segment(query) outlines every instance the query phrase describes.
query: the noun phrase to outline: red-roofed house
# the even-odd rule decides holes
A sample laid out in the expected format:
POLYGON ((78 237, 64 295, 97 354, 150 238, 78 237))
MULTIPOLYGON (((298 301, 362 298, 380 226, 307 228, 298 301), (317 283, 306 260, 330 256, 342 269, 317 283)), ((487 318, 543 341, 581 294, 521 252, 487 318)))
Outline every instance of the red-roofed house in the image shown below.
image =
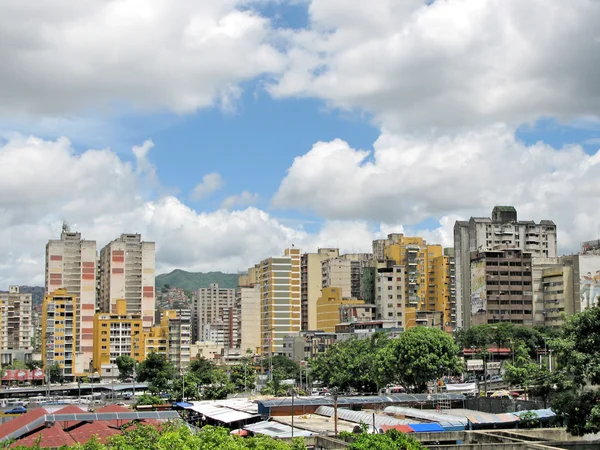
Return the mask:
POLYGON ((76 443, 71 436, 61 428, 59 424, 56 423, 48 427, 44 426, 31 434, 20 439, 11 445, 11 447, 24 446, 28 447, 34 445, 39 437, 42 436, 39 445, 41 447, 57 448, 63 446, 70 446, 76 443))
MULTIPOLYGON (((121 406, 114 404, 110 404, 101 408, 100 408, 95 411, 97 413, 120 413, 131 412, 131 410, 121 406)), ((113 426, 120 427, 124 425, 128 421, 122 420, 109 420, 104 422, 113 426)))
POLYGON ((103 444, 107 438, 117 434, 121 434, 121 430, 108 426, 107 422, 88 422, 69 430, 70 436, 77 442, 84 444, 91 439, 95 434, 99 439, 103 444))
POLYGON ((3 438, 7 436, 11 433, 21 428, 42 417, 49 413, 43 408, 37 408, 30 411, 5 423, 0 425, 0 438, 3 438))

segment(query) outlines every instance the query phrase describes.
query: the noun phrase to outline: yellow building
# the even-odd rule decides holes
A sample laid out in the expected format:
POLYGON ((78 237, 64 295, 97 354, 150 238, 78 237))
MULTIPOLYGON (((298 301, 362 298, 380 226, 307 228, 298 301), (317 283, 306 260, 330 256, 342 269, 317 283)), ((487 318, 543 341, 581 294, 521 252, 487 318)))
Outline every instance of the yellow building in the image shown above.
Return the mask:
POLYGON ((347 305, 360 305, 364 304, 364 300, 350 299, 342 299, 342 290, 337 287, 328 287, 322 289, 321 297, 317 301, 317 330, 325 332, 335 332, 335 327, 340 321, 340 307, 347 305))
POLYGON ((435 257, 433 261, 433 270, 430 276, 433 281, 433 290, 427 310, 430 311, 438 311, 441 315, 442 329, 450 334, 456 328, 455 281, 455 271, 454 256, 449 252, 445 252, 446 254, 435 257))
POLYGON ((265 259, 259 264, 258 281, 260 285, 260 296, 262 316, 261 321, 262 353, 269 356, 283 353, 283 339, 293 333, 298 333, 301 329, 301 256, 299 248, 285 249, 284 256, 265 259))
POLYGON ((177 371, 184 369, 189 365, 191 354, 191 313, 187 310, 164 310, 159 325, 152 327, 146 334, 144 348, 145 350, 144 359, 152 352, 156 352, 165 355, 174 365, 177 371))
POLYGON ((77 303, 76 295, 68 294, 65 289, 55 289, 53 293, 45 296, 42 308, 42 358, 44 369, 57 363, 63 371, 63 376, 68 380, 73 380, 77 376, 83 376, 83 373, 75 373, 77 355, 76 350, 79 345, 77 333, 73 331, 77 329, 76 319, 77 303))
POLYGON ((127 355, 139 362, 143 361, 145 354, 145 337, 143 331, 143 322, 141 313, 127 314, 127 301, 123 299, 116 299, 116 313, 97 313, 94 317, 94 345, 93 362, 94 370, 104 377, 116 376, 116 359, 122 355, 127 355))

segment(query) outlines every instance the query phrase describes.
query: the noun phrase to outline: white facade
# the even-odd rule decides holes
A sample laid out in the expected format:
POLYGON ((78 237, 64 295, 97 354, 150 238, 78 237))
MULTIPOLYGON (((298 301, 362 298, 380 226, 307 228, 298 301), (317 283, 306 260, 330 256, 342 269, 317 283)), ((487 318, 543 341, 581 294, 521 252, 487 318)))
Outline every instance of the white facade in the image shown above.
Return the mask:
POLYGON ((335 248, 319 248, 317 253, 306 253, 302 255, 301 260, 301 320, 302 324, 301 328, 304 330, 315 330, 317 326, 316 304, 321 295, 322 285, 322 261, 339 257, 339 249, 335 248))
POLYGON ((140 234, 122 234, 121 237, 111 242, 102 249, 100 255, 100 280, 99 307, 102 312, 116 312, 116 300, 121 299, 127 300, 127 313, 141 314, 144 328, 149 328, 154 324, 155 306, 155 242, 142 242, 140 234))
POLYGON ((322 288, 333 287, 341 288, 342 293, 342 298, 352 298, 352 261, 348 259, 338 258, 334 258, 322 261, 322 288))
POLYGON ((0 350, 32 350, 32 346, 31 342, 34 335, 32 312, 32 294, 19 293, 19 286, 9 286, 9 292, 4 293, 0 293, 0 329, 1 335, 0 350))
POLYGON ((235 289, 227 288, 220 288, 218 284, 213 283, 207 288, 198 289, 193 299, 192 316, 192 340, 195 342, 202 340, 210 340, 205 338, 205 327, 209 324, 222 318, 224 308, 233 308, 235 305, 235 289))
POLYGON ((77 232, 71 232, 65 223, 60 240, 50 240, 46 246, 46 275, 45 280, 46 294, 53 294, 56 289, 65 288, 68 294, 76 295, 76 317, 74 334, 75 341, 76 366, 73 371, 77 373, 82 373, 88 369, 93 356, 93 323, 96 306, 97 272, 97 262, 96 241, 81 240, 81 234, 77 232))
POLYGON ((404 298, 405 288, 405 270, 403 266, 394 266, 389 268, 382 268, 377 270, 376 279, 376 293, 377 319, 389 321, 394 321, 395 327, 406 329, 405 304, 404 298))
POLYGON ((186 369, 189 365, 191 352, 190 348, 191 344, 191 314, 189 310, 180 310, 175 317, 169 319, 168 326, 168 358, 174 365, 177 372, 180 373, 186 369))

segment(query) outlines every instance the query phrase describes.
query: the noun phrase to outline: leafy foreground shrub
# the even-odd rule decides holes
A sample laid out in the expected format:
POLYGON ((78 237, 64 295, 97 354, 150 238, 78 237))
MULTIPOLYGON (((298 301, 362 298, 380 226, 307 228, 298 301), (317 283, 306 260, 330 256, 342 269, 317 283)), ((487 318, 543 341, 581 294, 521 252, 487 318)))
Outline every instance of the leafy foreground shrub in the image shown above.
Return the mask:
MULTIPOLYGON (((200 433, 194 433, 185 425, 170 423, 166 423, 160 431, 151 426, 141 425, 125 430, 123 434, 109 438, 105 444, 94 438, 84 444, 77 444, 69 447, 65 446, 59 450, 167 450, 212 450, 216 449, 233 450, 305 450, 306 446, 301 438, 296 439, 290 444, 264 436, 249 438, 243 438, 230 434, 228 429, 217 427, 205 427, 200 433)), ((31 447, 18 446, 17 450, 40 449, 39 442, 31 447)), ((3 448, 7 448, 6 444, 3 448)))
POLYGON ((385 434, 368 434, 364 432, 357 435, 354 441, 349 447, 350 450, 426 450, 426 448, 417 440, 407 435, 392 429, 387 431, 385 434))

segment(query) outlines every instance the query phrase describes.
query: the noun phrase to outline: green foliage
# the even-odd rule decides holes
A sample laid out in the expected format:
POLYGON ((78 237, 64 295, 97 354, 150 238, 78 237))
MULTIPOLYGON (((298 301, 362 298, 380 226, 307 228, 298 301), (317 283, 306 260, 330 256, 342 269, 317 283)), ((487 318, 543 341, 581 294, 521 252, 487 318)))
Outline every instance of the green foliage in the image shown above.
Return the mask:
POLYGON ((30 370, 33 370, 43 368, 43 361, 39 360, 33 360, 25 363, 26 368, 30 370))
POLYGON ((119 380, 124 381, 128 378, 132 377, 136 362, 134 359, 127 355, 122 355, 116 358, 116 364, 118 368, 119 372, 119 380))
POLYGON ((600 384, 600 341, 600 307, 592 307, 569 318, 563 327, 561 336, 552 342, 557 351, 560 364, 572 375, 576 385, 583 386, 586 382, 595 385, 600 384))
POLYGON ((296 362, 282 355, 278 355, 271 358, 266 358, 263 363, 263 365, 268 371, 272 366, 273 374, 273 378, 277 378, 280 380, 291 379, 298 380, 300 375, 300 365, 296 362))
POLYGON ((392 429, 383 434, 372 434, 364 433, 358 434, 352 443, 348 447, 349 450, 397 450, 401 449, 406 450, 425 450, 426 448, 417 440, 404 434, 392 429))
POLYGON ((534 428, 539 426, 539 418, 538 414, 532 411, 527 411, 520 415, 519 419, 519 426, 526 428, 534 428))
POLYGON ((63 370, 60 366, 59 363, 55 363, 51 365, 50 364, 48 371, 51 384, 52 383, 62 383, 64 380, 63 370))
POLYGON ((339 342, 331 346, 315 360, 310 361, 311 379, 321 381, 330 387, 335 387, 343 391, 351 388, 360 391, 376 392, 378 388, 385 385, 385 381, 382 376, 380 364, 375 356, 389 343, 388 337, 382 333, 374 333, 369 339, 352 339, 339 342))
POLYGON ((138 365, 137 381, 142 382, 148 382, 150 391, 156 393, 166 391, 169 380, 173 380, 175 376, 175 369, 172 363, 162 354, 151 352, 146 359, 138 365))
POLYGON ((160 289, 167 286, 180 288, 189 291, 193 291, 202 288, 208 288, 213 283, 217 283, 222 288, 237 288, 238 280, 239 275, 219 272, 211 272, 205 273, 199 272, 195 273, 177 269, 169 273, 156 276, 155 281, 156 288, 160 289))
POLYGON ((137 398, 135 405, 135 406, 150 405, 154 405, 163 404, 166 402, 161 397, 145 393, 137 398))
POLYGON ((242 392, 254 389, 257 375, 254 367, 246 363, 242 365, 231 367, 230 374, 230 379, 233 384, 235 392, 242 392))
POLYGON ((401 334, 397 339, 392 339, 377 355, 378 364, 382 373, 382 378, 387 382, 399 383, 408 390, 414 392, 422 392, 426 390, 427 382, 445 375, 461 373, 462 364, 458 356, 458 347, 452 338, 441 330, 436 328, 420 327, 414 327, 401 334))
MULTIPOLYGON (((213 400, 226 398, 228 394, 234 392, 235 388, 226 373, 212 362, 204 358, 200 358, 192 361, 185 375, 185 396, 186 400, 213 400)), ((181 399, 183 384, 183 379, 179 377, 173 381, 171 392, 173 397, 177 399, 181 399)))
POLYGON ((600 413, 598 406, 600 403, 600 390, 591 390, 582 392, 569 391, 557 396, 552 403, 552 408, 565 425, 568 432, 577 436, 582 436, 585 434, 600 432, 600 413))

